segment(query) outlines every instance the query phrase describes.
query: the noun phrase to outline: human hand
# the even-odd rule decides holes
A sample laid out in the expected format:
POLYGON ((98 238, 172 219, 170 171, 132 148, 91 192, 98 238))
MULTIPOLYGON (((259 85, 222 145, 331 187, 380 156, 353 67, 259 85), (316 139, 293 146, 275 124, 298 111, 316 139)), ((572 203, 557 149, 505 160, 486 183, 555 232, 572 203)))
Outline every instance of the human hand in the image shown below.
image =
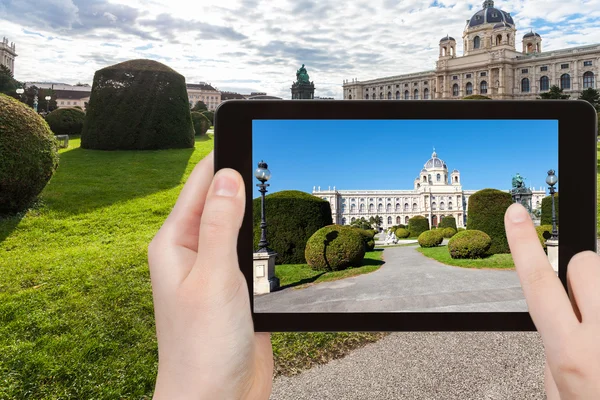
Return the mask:
POLYGON ((556 275, 543 250, 532 222, 526 210, 521 205, 513 204, 508 209, 505 216, 505 226, 512 255, 532 319, 543 340, 546 356, 546 380, 545 385, 548 399, 600 399, 600 256, 590 251, 581 252, 573 257, 568 264, 567 281, 570 297, 566 293, 560 280, 556 275))
POLYGON ((172 211, 148 247, 148 258, 153 291, 159 358, 158 372, 154 396, 154 400, 165 399, 268 399, 272 390, 273 356, 269 333, 255 333, 251 316, 247 284, 238 264, 237 241, 244 213, 245 191, 243 180, 238 172, 228 169, 220 170, 214 177, 213 156, 212 152, 193 169, 172 211))

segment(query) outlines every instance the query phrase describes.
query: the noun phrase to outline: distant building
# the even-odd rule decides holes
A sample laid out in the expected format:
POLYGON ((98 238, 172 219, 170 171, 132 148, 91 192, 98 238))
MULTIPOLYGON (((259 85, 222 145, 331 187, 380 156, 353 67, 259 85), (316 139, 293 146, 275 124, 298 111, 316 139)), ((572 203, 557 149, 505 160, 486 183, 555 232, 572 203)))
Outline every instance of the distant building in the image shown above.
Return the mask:
POLYGON ((90 99, 91 92, 89 92, 78 90, 58 90, 54 89, 53 91, 56 97, 57 107, 60 108, 70 108, 78 106, 85 110, 86 108, 86 103, 88 103, 90 99))
POLYGON ((190 107, 193 107, 197 102, 201 101, 207 106, 208 110, 212 111, 216 110, 217 106, 222 102, 221 92, 209 84, 204 82, 200 82, 199 84, 186 84, 187 88, 188 96, 190 107))
POLYGON ((83 84, 73 85, 64 83, 52 82, 25 82, 25 85, 29 87, 31 86, 35 86, 40 89, 66 90, 75 91, 81 91, 91 93, 92 87, 88 84, 83 84))
POLYGON ((13 75, 14 73, 14 63, 17 56, 15 43, 11 42, 10 45, 8 39, 4 37, 0 45, 0 64, 4 65, 10 70, 13 75))

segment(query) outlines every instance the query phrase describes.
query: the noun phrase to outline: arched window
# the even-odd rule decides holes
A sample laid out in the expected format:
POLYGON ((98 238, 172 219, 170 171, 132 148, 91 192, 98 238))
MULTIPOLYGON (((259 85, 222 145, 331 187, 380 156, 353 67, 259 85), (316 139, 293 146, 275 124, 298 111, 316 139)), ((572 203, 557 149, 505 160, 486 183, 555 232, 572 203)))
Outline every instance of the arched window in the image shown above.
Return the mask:
POLYGON ((356 205, 354 204, 352 204, 350 209, 351 213, 357 212, 356 211, 356 205))
POLYGON ((532 51, 533 45, 532 43, 529 43, 527 44, 526 53, 530 53, 532 51))
POLYGON ((378 205, 378 212, 382 212, 383 210, 383 206, 380 202, 378 205))
POLYGON ((458 177, 456 176, 455 175, 454 180, 457 184, 458 182, 458 177))
POLYGON ((344 204, 342 204, 341 208, 343 214, 346 210, 346 205, 344 204))
POLYGON ((397 212, 400 211, 400 203, 396 203, 395 207, 395 211, 397 212))
POLYGON ((481 40, 479 36, 476 36, 473 41, 473 45, 474 49, 476 49, 480 48, 481 42, 481 40))
POLYGON ((425 88, 423 94, 423 99, 427 100, 428 98, 429 100, 429 89, 427 88, 425 88))
POLYGON ((452 203, 451 200, 448 204, 448 210, 452 210, 452 203))
POLYGON ((441 202, 440 205, 440 210, 444 210, 445 209, 445 205, 444 202, 441 202))
POLYGON ((410 204, 406 203, 404 205, 404 211, 409 211, 409 205, 410 204))
POLYGON ((409 99, 409 92, 407 89, 404 94, 404 99, 407 100, 409 99))
POLYGON ((388 100, 391 100, 392 98, 392 93, 390 92, 388 92, 387 96, 388 100))
POLYGON ((355 222, 356 220, 356 218, 354 217, 351 218, 351 223, 355 222))
POLYGON ((431 182, 432 180, 431 174, 428 174, 428 181, 431 182))
POLYGON ((348 95, 350 96, 347 98, 351 100, 352 99, 352 95, 348 95))
POLYGON ((419 93, 418 89, 415 89, 414 92, 414 99, 419 99, 419 93))
POLYGON ((480 84, 480 94, 487 94, 487 83, 486 81, 482 81, 480 84))
POLYGON ((433 202, 431 206, 432 211, 433 210, 436 210, 437 209, 437 205, 436 202, 433 202))
POLYGON ((568 74, 563 74, 560 79, 561 87, 561 89, 570 89, 570 75, 568 74))
POLYGON ((471 95, 473 92, 473 86, 471 82, 468 82, 466 85, 466 95, 471 95))
POLYGON ((440 182, 441 180, 441 175, 439 174, 437 174, 436 177, 437 182, 440 182))
POLYGON ((409 218, 407 215, 405 218, 405 224, 408 224, 409 222, 409 218))
POLYGON ((392 210, 392 205, 388 203, 386 207, 386 211, 389 212, 393 211, 392 210))
POLYGON ((427 181, 425 176, 423 176, 423 182, 426 182, 427 181))
POLYGON ((392 218, 390 215, 387 220, 388 225, 391 225, 392 223, 392 218))
POLYGON ((502 37, 501 35, 497 35, 496 38, 496 45, 500 45, 502 41, 502 37))
POLYGON ((370 204, 369 207, 369 212, 373 212, 374 210, 374 204, 370 204))
POLYGON ((397 226, 399 224, 401 224, 401 217, 399 216, 397 216, 396 221, 397 226))
POLYGON ((548 91, 549 89, 549 78, 546 76, 542 76, 540 79, 540 91, 548 91))
POLYGON ((401 98, 401 96, 400 91, 397 91, 396 94, 396 100, 400 100, 401 98))
POLYGON ((363 213, 365 211, 365 207, 364 204, 360 204, 359 211, 359 212, 363 213))
POLYGON ((459 88, 458 84, 454 84, 453 87, 453 96, 458 96, 459 94, 459 88))
POLYGON ((521 82, 521 92, 525 93, 529 93, 530 89, 529 80, 528 78, 523 78, 521 82))
POLYGON ((346 218, 342 218, 342 225, 346 225, 347 221, 346 218))
POLYGON ((369 97, 369 94, 366 94, 365 96, 365 100, 366 98, 368 101, 369 97))
POLYGON ((384 94, 382 93, 384 92, 380 93, 380 99, 384 100, 382 99, 384 99, 384 94))
POLYGON ((417 203, 413 203, 412 207, 412 211, 417 211, 418 206, 417 203))
POLYGON ((589 71, 588 71, 583 74, 583 88, 593 88, 594 86, 594 76, 593 72, 589 71))

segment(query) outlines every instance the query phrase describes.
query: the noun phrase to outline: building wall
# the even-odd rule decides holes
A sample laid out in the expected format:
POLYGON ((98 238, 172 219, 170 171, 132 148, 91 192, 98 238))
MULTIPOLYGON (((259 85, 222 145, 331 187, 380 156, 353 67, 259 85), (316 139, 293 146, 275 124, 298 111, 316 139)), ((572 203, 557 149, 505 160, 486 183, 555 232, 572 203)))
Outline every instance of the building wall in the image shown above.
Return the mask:
POLYGON ((13 43, 9 43, 8 38, 3 38, 0 44, 0 64, 5 65, 14 75, 16 53, 16 45, 13 43))
POLYGON ((221 102, 221 92, 214 90, 208 90, 194 89, 188 88, 187 90, 190 107, 192 107, 199 101, 203 101, 206 105, 209 111, 215 111, 217 107, 221 102))

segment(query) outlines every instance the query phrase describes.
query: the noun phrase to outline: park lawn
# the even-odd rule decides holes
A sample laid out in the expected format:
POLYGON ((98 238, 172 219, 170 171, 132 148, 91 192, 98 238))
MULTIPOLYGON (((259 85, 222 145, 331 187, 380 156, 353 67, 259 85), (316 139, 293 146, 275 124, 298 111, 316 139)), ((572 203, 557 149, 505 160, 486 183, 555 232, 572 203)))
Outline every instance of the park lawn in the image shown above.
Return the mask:
POLYGON ((429 248, 425 248, 419 247, 417 250, 425 256, 436 260, 444 264, 449 265, 467 268, 484 269, 515 269, 511 254, 496 254, 484 259, 452 259, 448 250, 447 245, 429 248))
POLYGON ((359 267, 349 268, 344 270, 327 272, 313 270, 308 264, 290 264, 276 265, 275 272, 280 281, 280 287, 285 288, 294 286, 298 288, 306 287, 307 284, 338 280, 372 272, 380 268, 383 263, 382 259, 383 249, 376 249, 373 251, 367 252, 363 261, 363 265, 359 267))
MULTIPOLYGON (((72 136, 69 148, 60 150, 60 166, 43 192, 37 205, 27 212, 13 217, 0 219, 0 399, 151 399, 155 384, 158 356, 151 285, 147 260, 147 247, 169 213, 194 166, 213 149, 213 139, 209 136, 196 140, 195 148, 154 151, 98 151, 79 148, 80 139, 72 136)), ((378 339, 383 334, 337 333, 277 333, 272 336, 277 373, 286 373, 340 356, 350 349, 378 339)))

